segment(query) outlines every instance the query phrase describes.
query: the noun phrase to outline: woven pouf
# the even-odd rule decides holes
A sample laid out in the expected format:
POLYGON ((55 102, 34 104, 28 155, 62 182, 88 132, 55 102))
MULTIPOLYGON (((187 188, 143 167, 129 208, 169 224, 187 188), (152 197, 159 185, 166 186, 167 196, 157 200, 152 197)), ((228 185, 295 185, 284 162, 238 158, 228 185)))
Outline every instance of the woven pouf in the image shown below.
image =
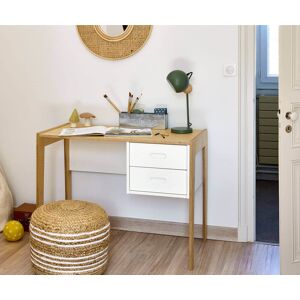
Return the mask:
POLYGON ((108 248, 110 225, 107 214, 99 205, 83 201, 71 200, 65 200, 61 201, 56 201, 42 206, 35 210, 31 217, 30 228, 31 261, 33 265, 33 269, 36 274, 69 274, 73 275, 78 274, 101 274, 106 270, 108 255, 108 248))

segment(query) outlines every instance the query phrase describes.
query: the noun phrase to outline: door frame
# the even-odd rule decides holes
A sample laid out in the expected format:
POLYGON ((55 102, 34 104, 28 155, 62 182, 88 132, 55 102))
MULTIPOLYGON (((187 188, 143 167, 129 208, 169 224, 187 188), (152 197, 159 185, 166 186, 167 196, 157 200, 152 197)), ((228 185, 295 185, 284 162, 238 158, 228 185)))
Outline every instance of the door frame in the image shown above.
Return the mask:
POLYGON ((239 153, 238 160, 238 176, 239 180, 238 185, 238 241, 243 242, 254 242, 256 238, 256 152, 256 64, 256 29, 255 25, 247 26, 238 26, 239 54, 239 70, 238 74, 239 88, 238 127, 239 146, 238 153, 239 153))

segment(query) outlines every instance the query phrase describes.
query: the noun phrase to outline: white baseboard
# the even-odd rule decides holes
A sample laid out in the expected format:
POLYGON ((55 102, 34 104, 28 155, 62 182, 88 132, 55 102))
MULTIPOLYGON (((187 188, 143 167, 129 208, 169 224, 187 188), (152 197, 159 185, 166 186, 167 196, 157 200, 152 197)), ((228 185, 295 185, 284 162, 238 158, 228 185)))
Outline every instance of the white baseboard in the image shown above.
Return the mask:
POLYGON ((238 231, 238 241, 241 242, 248 242, 248 227, 246 226, 239 226, 238 231))
MULTIPOLYGON (((109 217, 110 221, 112 230, 113 229, 138 232, 159 234, 188 237, 188 223, 183 223, 171 222, 152 220, 111 216, 109 217)), ((207 229, 208 235, 208 239, 230 241, 238 241, 238 229, 229 227, 211 226, 209 224, 207 229)), ((202 225, 196 224, 195 227, 195 238, 202 238, 202 225)))

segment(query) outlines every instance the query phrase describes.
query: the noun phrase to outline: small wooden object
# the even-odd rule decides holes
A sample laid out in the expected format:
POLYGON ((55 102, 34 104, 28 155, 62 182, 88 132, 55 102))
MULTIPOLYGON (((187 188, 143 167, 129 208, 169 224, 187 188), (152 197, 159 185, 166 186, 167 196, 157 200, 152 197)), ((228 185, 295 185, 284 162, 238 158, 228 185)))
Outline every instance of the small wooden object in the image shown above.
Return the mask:
POLYGON ((188 94, 192 92, 192 85, 189 84, 185 91, 183 92, 186 94, 188 94))
POLYGON ((16 220, 20 222, 23 226, 25 231, 29 231, 29 229, 30 219, 32 214, 36 208, 36 206, 35 204, 27 203, 23 203, 23 204, 14 209, 13 216, 14 220, 16 220))
POLYGON ((73 127, 77 127, 77 123, 79 123, 80 119, 79 120, 79 115, 77 109, 74 109, 69 119, 69 120, 71 124, 70 126, 73 127))
POLYGON ((88 127, 92 125, 92 119, 96 118, 96 116, 88 112, 84 112, 86 113, 82 113, 79 115, 81 116, 79 117, 84 119, 84 126, 88 127))

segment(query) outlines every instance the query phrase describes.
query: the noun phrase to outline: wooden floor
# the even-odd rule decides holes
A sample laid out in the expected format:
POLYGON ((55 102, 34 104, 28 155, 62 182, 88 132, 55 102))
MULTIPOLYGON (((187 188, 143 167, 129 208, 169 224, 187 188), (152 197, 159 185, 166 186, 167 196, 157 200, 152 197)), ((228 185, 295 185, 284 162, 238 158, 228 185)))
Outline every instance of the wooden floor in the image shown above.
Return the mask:
MULTIPOLYGON (((119 231, 114 230, 111 235, 110 248, 110 261, 106 274, 238 274, 279 274, 279 246, 255 243, 246 243, 228 242, 209 240, 205 242, 201 240, 197 239, 195 243, 195 270, 189 271, 187 267, 187 238, 161 235, 119 231)), ((0 274, 32 274, 29 251, 28 236, 28 232, 21 241, 14 243, 10 243, 4 240, 3 235, 0 235, 0 274)))

